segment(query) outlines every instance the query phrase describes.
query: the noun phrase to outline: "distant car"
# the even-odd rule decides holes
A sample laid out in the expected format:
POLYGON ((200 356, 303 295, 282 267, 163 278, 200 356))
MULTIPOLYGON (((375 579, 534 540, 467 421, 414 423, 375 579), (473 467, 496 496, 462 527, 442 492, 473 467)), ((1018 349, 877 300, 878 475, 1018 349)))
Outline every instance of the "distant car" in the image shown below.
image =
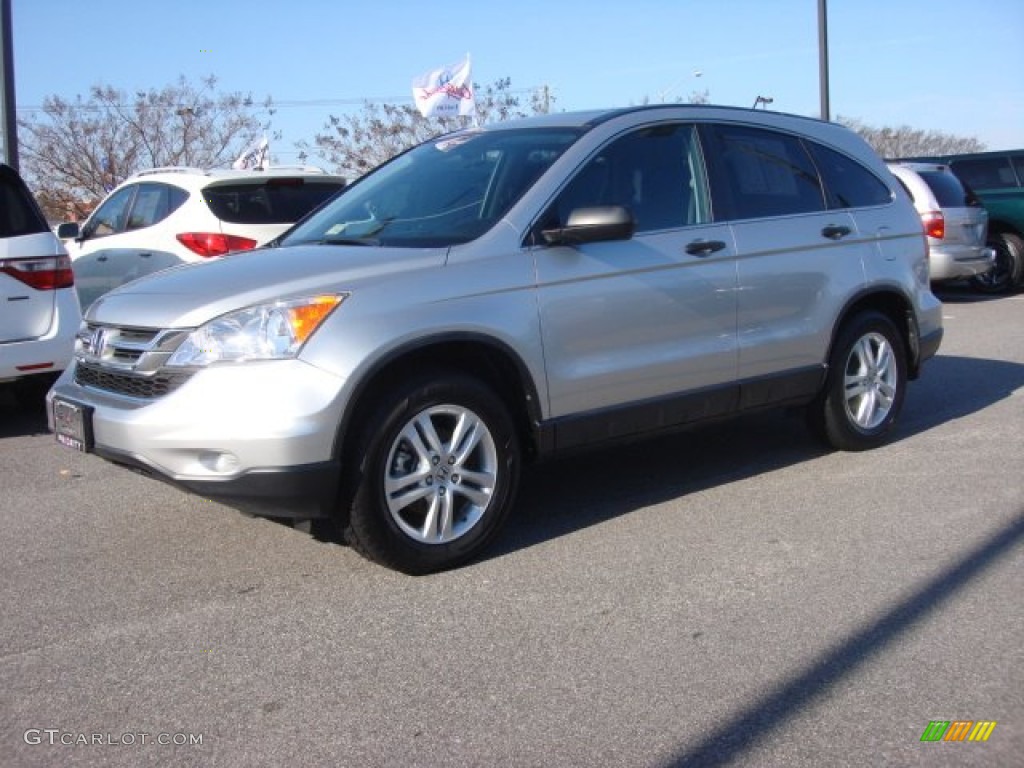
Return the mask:
POLYGON ((251 249, 273 239, 344 186, 346 180, 311 167, 286 167, 239 171, 170 167, 144 171, 133 176, 114 189, 81 226, 72 222, 57 227, 71 257, 82 307, 89 307, 95 299, 116 287, 150 273, 176 265, 221 256, 231 252, 251 249))
POLYGON ((947 165, 921 162, 890 162, 889 168, 906 189, 920 215, 928 239, 930 255, 930 277, 933 283, 971 278, 987 273, 994 267, 995 251, 986 245, 988 214, 975 194, 960 181, 947 165))
POLYGON ((976 288, 994 293, 1000 293, 1024 284, 1024 149, 947 156, 945 160, 958 176, 976 192, 989 213, 989 244, 996 250, 996 267, 990 272, 974 280, 976 288))
POLYGON ((73 286, 73 274, 69 257, 47 222, 29 190, 13 168, 0 163, 0 384, 13 383, 22 394, 42 397, 59 372, 70 362, 81 321, 79 302, 73 286))

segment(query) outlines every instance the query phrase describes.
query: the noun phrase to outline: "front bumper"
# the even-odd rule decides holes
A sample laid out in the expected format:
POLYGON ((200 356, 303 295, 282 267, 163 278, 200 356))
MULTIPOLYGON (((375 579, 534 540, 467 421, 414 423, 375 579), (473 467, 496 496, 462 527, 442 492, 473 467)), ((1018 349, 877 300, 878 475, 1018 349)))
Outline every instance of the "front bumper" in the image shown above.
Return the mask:
POLYGON ((333 450, 342 411, 343 380, 297 359, 212 367, 198 371, 177 389, 162 397, 147 399, 118 394, 76 382, 74 362, 64 373, 48 394, 50 428, 54 430, 52 402, 55 397, 89 407, 93 451, 99 456, 142 470, 202 495, 244 501, 245 508, 259 514, 313 518, 328 513, 335 496, 339 466, 333 450))

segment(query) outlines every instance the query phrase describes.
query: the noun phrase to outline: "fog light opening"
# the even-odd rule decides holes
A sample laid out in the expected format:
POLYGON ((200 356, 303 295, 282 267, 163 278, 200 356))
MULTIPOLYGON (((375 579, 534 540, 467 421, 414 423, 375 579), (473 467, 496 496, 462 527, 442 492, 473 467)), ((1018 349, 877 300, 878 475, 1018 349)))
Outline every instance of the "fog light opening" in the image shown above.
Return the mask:
POLYGON ((199 454, 198 460, 203 467, 213 472, 221 474, 225 474, 233 472, 237 470, 239 466, 239 458, 232 453, 228 452, 207 451, 199 454))

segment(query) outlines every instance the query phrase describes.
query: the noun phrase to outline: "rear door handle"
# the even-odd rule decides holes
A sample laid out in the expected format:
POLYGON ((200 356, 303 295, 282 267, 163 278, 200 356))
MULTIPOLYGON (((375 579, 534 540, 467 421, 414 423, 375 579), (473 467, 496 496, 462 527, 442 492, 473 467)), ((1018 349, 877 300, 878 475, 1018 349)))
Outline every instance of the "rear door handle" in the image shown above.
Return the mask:
POLYGON ((821 232, 824 237, 834 240, 838 240, 850 234, 851 230, 850 227, 843 225, 829 225, 824 227, 821 232))
POLYGON ((699 239, 688 243, 685 248, 686 253, 700 257, 704 257, 721 250, 726 247, 726 242, 715 240, 707 240, 699 239))

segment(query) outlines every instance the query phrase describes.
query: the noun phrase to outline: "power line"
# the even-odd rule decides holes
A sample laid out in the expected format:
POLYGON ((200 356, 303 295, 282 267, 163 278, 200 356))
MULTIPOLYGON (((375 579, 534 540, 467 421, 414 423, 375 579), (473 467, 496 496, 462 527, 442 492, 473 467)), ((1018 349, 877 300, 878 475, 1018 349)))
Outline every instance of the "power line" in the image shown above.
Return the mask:
MULTIPOLYGON (((409 96, 400 96, 382 97, 367 96, 363 97, 298 99, 276 101, 272 100, 269 109, 344 106, 360 106, 368 103, 387 104, 398 104, 412 102, 409 96)), ((92 104, 65 102, 64 106, 70 110, 87 111, 98 111, 117 108, 130 109, 134 107, 134 103, 92 104)), ((506 92, 512 95, 531 94, 544 90, 548 86, 538 86, 533 88, 514 89, 506 92)), ((43 105, 18 105, 17 112, 42 112, 47 108, 43 105)), ((153 109, 174 110, 186 108, 187 104, 174 104, 176 105, 158 106, 149 105, 153 109)), ((251 107, 261 107, 263 103, 253 100, 251 107)))

